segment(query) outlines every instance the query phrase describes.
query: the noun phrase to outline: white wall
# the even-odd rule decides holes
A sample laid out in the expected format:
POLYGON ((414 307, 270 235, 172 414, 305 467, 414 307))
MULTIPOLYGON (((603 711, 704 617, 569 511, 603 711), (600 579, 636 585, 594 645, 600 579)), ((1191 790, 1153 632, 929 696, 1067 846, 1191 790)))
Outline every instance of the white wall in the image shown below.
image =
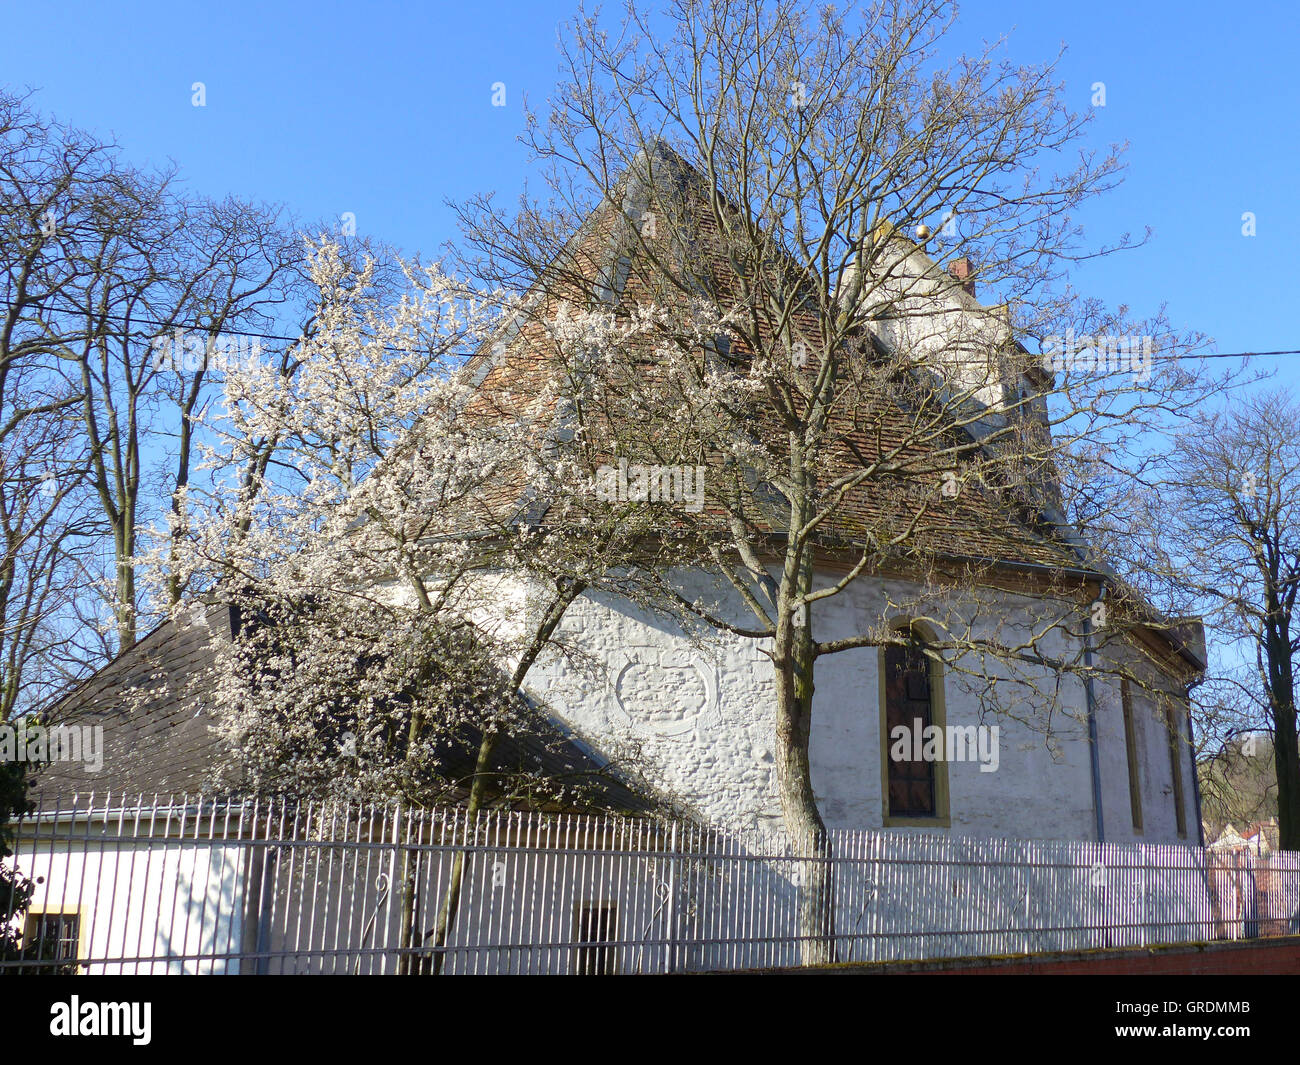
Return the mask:
MULTIPOLYGON (((715 635, 696 643, 673 624, 614 600, 585 598, 571 607, 561 631, 608 666, 597 673, 555 656, 541 660, 529 678, 529 689, 605 751, 636 749, 652 783, 673 794, 712 823, 745 830, 776 830, 781 820, 773 756, 773 685, 770 664, 751 639, 715 635)), ((977 762, 949 763, 951 833, 1026 838, 1095 839, 1095 821, 1084 686, 1075 676, 1061 676, 1052 701, 1051 740, 1045 738, 1043 714, 1002 698, 1001 705, 1030 719, 1026 724, 1002 713, 980 717, 982 697, 950 672, 944 683, 948 725, 996 724, 1000 731, 999 769, 982 773, 977 762)), ((818 660, 811 751, 814 790, 829 828, 882 828, 878 649, 866 647, 818 660)), ((815 608, 812 625, 819 641, 850 635, 879 618, 894 616, 888 602, 903 602, 917 590, 901 583, 863 579, 815 608)), ((1113 809, 1127 810, 1127 775, 1122 732, 1108 719, 1100 721, 1102 786, 1108 830, 1123 824, 1113 809)), ((1007 595, 982 626, 1005 637, 1030 619, 1035 600, 1007 595)), ((1152 795, 1145 841, 1177 840, 1170 804, 1152 795)), ((1144 775, 1154 789, 1168 785, 1169 761, 1164 748, 1149 744, 1144 775)), ((702 596, 719 594, 702 575, 682 582, 702 596)), ((1040 690, 1052 690, 1057 680, 1044 670, 1037 677, 1040 690)), ((1187 801, 1194 804, 1189 761, 1183 774, 1187 801)), ((1196 824, 1193 804, 1187 823, 1196 824)), ((983 673, 981 662, 968 667, 983 673)))
POLYGON ((243 848, 237 845, 154 840, 154 846, 112 843, 97 844, 80 823, 70 843, 60 843, 49 838, 18 841, 14 859, 22 873, 37 881, 29 913, 74 913, 79 916, 81 931, 78 955, 83 958, 160 957, 190 954, 189 960, 94 964, 81 971, 91 973, 217 974, 236 970, 237 964, 216 956, 240 950, 243 848))
POLYGON ((1118 680, 1098 684, 1099 751, 1106 839, 1113 842, 1178 841, 1199 845, 1199 814, 1196 807, 1195 768, 1187 732, 1186 703, 1177 700, 1174 705, 1174 715, 1179 734, 1179 755, 1186 834, 1180 838, 1178 833, 1173 772, 1168 748, 1169 734, 1159 704, 1151 692, 1136 684, 1130 687, 1142 815, 1142 830, 1134 829, 1121 690, 1118 680))

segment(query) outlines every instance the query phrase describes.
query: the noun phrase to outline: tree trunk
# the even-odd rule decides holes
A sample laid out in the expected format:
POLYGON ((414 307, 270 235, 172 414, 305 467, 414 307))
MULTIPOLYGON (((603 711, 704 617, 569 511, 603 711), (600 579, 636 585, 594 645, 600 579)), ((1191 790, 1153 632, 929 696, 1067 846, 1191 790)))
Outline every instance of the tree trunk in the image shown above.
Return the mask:
MULTIPOLYGON (((1267 626, 1266 637, 1271 709, 1274 729, 1274 755, 1278 792, 1279 847, 1284 850, 1300 851, 1300 746, 1297 739, 1296 709, 1290 651, 1289 625, 1281 620, 1267 626)), ((1270 608, 1276 603, 1275 595, 1269 595, 1270 608)))
MULTIPOLYGON (((450 930, 458 913, 463 881, 464 863, 464 850, 458 850, 453 860, 448 889, 441 903, 434 928, 425 934, 425 938, 433 937, 433 953, 422 958, 418 972, 423 975, 441 975, 445 958, 445 949, 450 930)), ((466 809, 466 835, 472 829, 477 835, 477 817, 486 793, 486 784, 496 743, 495 734, 485 733, 478 752, 473 779, 466 809)))
POLYGON ((130 649, 135 644, 137 632, 135 570, 132 558, 134 551, 134 533, 122 536, 116 563, 116 591, 117 601, 115 605, 117 633, 119 642, 118 652, 130 649))
MULTIPOLYGON (((458 914, 463 879, 464 851, 458 851, 453 861, 449 886, 440 908, 434 927, 425 933, 424 939, 433 938, 433 953, 421 959, 418 971, 422 974, 441 975, 447 939, 458 914)), ((529 647, 518 663, 510 682, 510 691, 518 693, 529 670, 551 638, 571 603, 585 590, 585 583, 561 580, 555 597, 534 634, 529 647)), ((495 735, 485 729, 478 752, 466 810, 467 827, 472 824, 477 832, 477 816, 486 794, 492 758, 497 742, 495 735)))
POLYGON ((1296 715, 1293 707, 1289 713, 1276 715, 1274 726, 1275 740, 1274 746, 1275 764, 1278 786, 1279 832, 1279 845, 1283 850, 1300 851, 1300 745, 1297 741, 1296 715))
POLYGON ((411 975, 417 971, 416 956, 411 950, 417 945, 415 941, 415 915, 418 909, 419 851, 407 851, 404 856, 404 865, 399 942, 404 951, 398 961, 398 975, 411 975))
POLYGON ((817 807, 811 783, 809 747, 813 690, 813 658, 810 625, 795 625, 786 610, 778 624, 774 650, 777 681, 776 764, 784 821, 796 854, 807 860, 798 863, 800 896, 799 925, 802 964, 808 965, 833 963, 836 959, 833 878, 829 837, 817 807))

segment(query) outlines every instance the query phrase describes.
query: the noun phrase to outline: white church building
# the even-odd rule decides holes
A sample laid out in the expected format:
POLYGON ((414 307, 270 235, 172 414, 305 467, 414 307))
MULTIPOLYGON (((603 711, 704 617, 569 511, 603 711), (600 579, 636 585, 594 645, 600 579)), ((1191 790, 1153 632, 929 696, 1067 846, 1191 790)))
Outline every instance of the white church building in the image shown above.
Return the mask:
MULTIPOLYGON (((1024 840, 1025 856, 1068 847, 1078 874, 1082 844, 1182 844, 1187 884, 1160 913, 1185 933, 1185 912, 1209 921, 1209 889, 1190 849, 1203 844, 1188 693, 1206 666, 1202 627, 1130 612, 1122 636, 1099 634, 1097 606, 1125 593, 1112 573, 1066 540, 1049 558, 1011 557, 997 567, 998 580, 965 598, 959 585, 945 592, 944 610, 966 622, 970 638, 1037 631, 1046 612, 1061 611, 1082 622, 1038 634, 1035 663, 1019 666, 1021 679, 1046 698, 1032 708, 990 698, 992 674, 973 652, 952 657, 924 652, 940 633, 908 609, 931 593, 904 571, 861 574, 808 614, 814 640, 828 643, 879 626, 908 633, 911 639, 831 653, 817 660, 809 752, 813 793, 825 828, 851 848, 887 836, 890 854, 912 844, 944 850, 930 919, 937 937, 972 912, 957 890, 989 839, 1024 840), (1090 666, 1124 663, 1123 675, 1090 666), (1083 663, 1084 669, 1057 669, 1052 662, 1083 663)), ((166 823, 120 797, 143 792, 195 795, 207 785, 219 741, 200 697, 136 699, 128 711, 119 693, 208 667, 214 644, 237 631, 233 611, 213 604, 200 627, 162 626, 66 697, 64 717, 103 725, 105 777, 94 780, 58 769, 42 783, 41 817, 19 850, 47 862, 31 925, 79 946, 66 957, 149 958, 164 971, 242 971, 327 965, 397 965, 387 949, 407 936, 394 885, 411 846, 383 825, 352 828, 354 870, 334 869, 307 885, 297 820, 217 831, 214 806, 169 803, 166 823), (304 946, 283 915, 309 902, 321 919, 321 944, 304 946), (55 795, 93 790, 119 796, 102 810, 55 795), (174 948, 194 935, 199 949, 174 948), (392 866, 372 870, 372 853, 392 866)), ((566 767, 632 752, 638 777, 607 792, 605 808, 645 814, 644 799, 664 798, 700 830, 754 840, 780 836, 783 811, 777 784, 774 672, 761 640, 694 628, 601 590, 574 601, 560 624, 562 642, 580 647, 595 670, 555 652, 542 655, 524 687, 564 733, 566 767)), ((588 883, 564 873, 566 861, 512 851, 508 833, 470 866, 462 941, 526 944, 544 915, 570 953, 506 951, 493 964, 563 971, 610 939, 609 965, 632 969, 639 939, 659 937, 659 968, 708 967, 714 940, 692 924, 695 903, 677 874, 694 866, 675 850, 624 853, 588 883), (515 904, 536 926, 503 927, 492 895, 529 859, 536 867, 515 904)), ((1004 326, 1006 316, 975 301, 962 262, 942 268, 908 241, 899 253, 945 309, 933 338, 908 337, 959 378, 965 365, 944 338, 1004 326)), ((1022 871, 1007 866, 1010 912, 1020 913, 1030 949, 1048 949, 1033 930, 1062 921, 1056 881, 1040 883, 1033 909, 1022 871)), ((886 949, 853 938, 845 956, 908 957, 919 916, 907 886, 871 919, 900 937, 886 949)), ((675 575, 680 593, 740 617, 744 605, 718 575, 702 567, 675 575)), ((469 362, 477 387, 490 391, 530 337, 528 328, 510 327, 507 339, 469 362)), ((848 936, 868 914, 874 890, 864 866, 844 870, 839 933, 848 936)), ((1073 898, 1078 924, 1107 944, 1104 874, 1093 896, 1073 898)), ((431 845, 421 906, 437 908, 453 847, 431 845)), ((484 623, 511 627, 525 589, 511 577, 488 589, 498 608, 484 623)), ((763 890, 734 896, 755 907, 799 893, 783 865, 763 890)), ((814 588, 842 579, 843 563, 818 557, 814 588)), ((609 285, 628 275, 614 246, 604 274, 609 285)), ((1034 382, 995 380, 985 400, 996 411, 998 389, 1032 387, 1034 382)), ((728 920, 744 933, 751 911, 729 910, 728 920)), ((569 855, 559 829, 542 846, 569 855)), ((479 948, 467 947, 457 964, 476 967, 479 948)), ((621 837, 631 829, 603 824, 595 833, 621 837)), ((732 890, 709 871, 708 890, 732 890)), ((987 927, 1009 927, 999 909, 987 927)), ((948 939, 945 952, 975 946, 948 939)), ((599 245, 609 230, 584 232, 599 245)), ((757 952, 750 965, 778 957, 757 952)))
MULTIPOLYGON (((1100 632, 1098 606, 1127 591, 1063 524, 1058 488, 1043 484, 1038 500, 1060 537, 1040 552, 1022 549, 998 566, 998 584, 987 584, 968 605, 957 588, 940 609, 965 623, 967 640, 1034 631, 1048 610, 1073 618, 1033 644, 1042 664, 1023 667, 1021 677, 1044 699, 1031 713, 1011 700, 989 699, 989 666, 970 655, 945 662, 896 645, 842 651, 817 659, 810 745, 811 779, 820 813, 828 829, 891 829, 1034 839, 1199 843, 1200 820, 1188 692, 1206 665, 1201 624, 1168 622, 1140 604, 1122 633, 1100 632), (898 727, 940 734, 943 757, 890 757, 898 727), (1125 667, 1058 670, 1052 661, 1125 667)), ((706 639, 614 596, 592 594, 568 608, 560 632, 604 665, 599 677, 556 656, 538 662, 526 682, 533 696, 600 749, 634 749, 650 783, 708 823, 756 831, 778 830, 782 819, 775 774, 773 670, 758 641, 715 631, 706 639)), ((1052 368, 988 369, 986 350, 1015 345, 1005 308, 978 303, 966 259, 940 267, 920 245, 886 229, 901 303, 926 303, 926 314, 882 323, 877 340, 884 351, 904 344, 996 418, 1008 394, 1046 424, 1045 390, 1052 368)), ((923 642, 938 638, 931 623, 912 624, 908 605, 926 602, 924 586, 902 570, 884 575, 867 571, 811 611, 812 636, 820 643, 851 637, 874 625, 906 629, 923 642)), ((576 238, 602 282, 597 291, 612 300, 636 273, 633 255, 612 236, 621 220, 641 218, 650 195, 632 174, 618 209, 605 205, 615 222, 593 216, 576 238)), ((478 387, 491 393, 526 364, 537 333, 515 322, 471 368, 478 387)), ((733 587, 703 568, 680 576, 682 597, 712 599, 722 615, 744 620, 747 611, 733 587)), ((819 561, 814 584, 826 587, 843 576, 844 564, 819 561)), ((947 547, 954 555, 988 552, 987 542, 963 543, 959 532, 947 547)), ((666 150, 655 164, 668 172, 686 165, 666 150)), ((684 503, 699 508, 701 468, 684 503)), ((507 603, 520 593, 513 585, 499 594, 507 603)), ((977 419, 964 429, 978 438, 983 422, 977 419)))

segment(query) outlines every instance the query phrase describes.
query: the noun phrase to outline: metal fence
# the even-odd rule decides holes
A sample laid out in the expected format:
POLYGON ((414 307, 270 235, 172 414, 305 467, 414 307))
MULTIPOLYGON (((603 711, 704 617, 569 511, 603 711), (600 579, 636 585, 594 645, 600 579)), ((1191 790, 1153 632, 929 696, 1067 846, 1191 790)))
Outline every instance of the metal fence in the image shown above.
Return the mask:
POLYGON ((1193 847, 1012 840, 870 831, 830 833, 829 858, 796 853, 781 841, 664 821, 495 811, 468 820, 463 810, 175 799, 114 801, 111 797, 51 807, 21 822, 12 866, 34 883, 33 900, 21 924, 21 955, 0 961, 0 970, 153 973, 514 973, 702 971, 800 965, 807 939, 798 922, 801 886, 814 862, 830 864, 835 956, 842 961, 875 961, 1050 951, 1278 935, 1300 931, 1300 854, 1223 855, 1193 847))

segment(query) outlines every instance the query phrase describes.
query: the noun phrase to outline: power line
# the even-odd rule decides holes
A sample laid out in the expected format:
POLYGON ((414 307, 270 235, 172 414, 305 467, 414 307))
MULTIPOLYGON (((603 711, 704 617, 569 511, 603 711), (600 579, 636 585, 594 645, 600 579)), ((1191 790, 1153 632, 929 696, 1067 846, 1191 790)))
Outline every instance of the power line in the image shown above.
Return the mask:
MULTIPOLYGON (((1203 359, 1216 359, 1262 357, 1300 355, 1300 349, 1284 349, 1286 350, 1200 353, 1172 354, 1152 354, 1151 362, 1170 362, 1191 361, 1203 359)), ((1095 358, 1102 363, 1106 360, 1106 349, 1099 349, 1095 358)), ((1080 351, 1092 351, 1092 348, 1084 348, 1080 351)), ((1046 358, 1056 358, 1052 354, 1046 358)))
MULTIPOLYGON (((193 324, 170 323, 148 318, 108 314, 90 316, 96 320, 126 324, 135 324, 160 328, 165 331, 157 335, 167 335, 167 331, 179 330, 183 332, 208 333, 212 331, 212 327, 193 324)), ((296 343, 310 338, 303 336, 291 336, 228 328, 222 328, 217 334, 266 340, 276 340, 288 343, 296 343)), ((384 350, 392 352, 402 352, 408 350, 395 345, 384 344, 384 350)), ((12 301, 0 301, 0 306, 4 306, 11 310, 16 306, 12 301)), ((455 355, 467 355, 473 353, 448 353, 455 355)))
MULTIPOLYGON (((1184 356, 1191 358, 1231 358, 1254 357, 1267 357, 1300 354, 1300 349, 1285 349, 1276 351, 1250 352, 1208 353, 1204 354, 1184 356)), ((1180 356, 1162 356, 1166 359, 1173 358, 1180 358, 1180 356)))
MULTIPOLYGON (((183 325, 142 317, 107 314, 89 316, 101 321, 107 321, 125 324, 130 323, 186 331, 206 332, 210 329, 195 324, 183 325)), ((303 338, 244 330, 230 329, 223 329, 222 332, 237 336, 244 336, 262 339, 271 339, 292 342, 303 338)), ((3 301, 2 305, 12 310, 17 306, 11 301, 3 301)))
MULTIPOLYGON (((1152 355, 1153 361, 1180 361, 1186 359, 1213 359, 1263 357, 1276 357, 1300 355, 1300 349, 1281 349, 1279 350, 1200 353, 1152 355)), ((179 329, 183 332, 209 332, 211 328, 195 324, 182 325, 154 319, 105 314, 95 316, 98 320, 125 323, 131 322, 171 330, 179 329)), ((226 335, 287 342, 292 343, 307 339, 301 336, 291 336, 245 330, 222 328, 219 333, 226 335)), ((383 345, 385 350, 399 352, 408 350, 394 345, 383 345)), ((0 305, 13 309, 15 305, 9 301, 0 301, 0 305)), ((452 353, 471 357, 473 352, 452 353)))

